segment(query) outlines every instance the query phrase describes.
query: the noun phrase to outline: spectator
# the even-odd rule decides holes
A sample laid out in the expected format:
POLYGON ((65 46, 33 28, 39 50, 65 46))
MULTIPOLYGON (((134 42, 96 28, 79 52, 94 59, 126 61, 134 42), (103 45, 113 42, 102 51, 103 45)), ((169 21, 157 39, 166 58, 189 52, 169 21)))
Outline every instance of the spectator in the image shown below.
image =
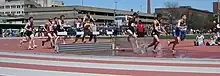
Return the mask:
POLYGON ((138 37, 144 37, 145 33, 144 35, 144 23, 143 25, 141 20, 139 20, 139 22, 137 26, 137 33, 138 37))
POLYGON ((219 45, 217 42, 217 38, 216 34, 213 34, 210 39, 210 41, 205 44, 208 46, 212 46, 219 45))
POLYGON ((196 41, 194 41, 194 45, 196 46, 200 46, 200 45, 204 44, 204 37, 202 33, 201 33, 196 37, 196 41))

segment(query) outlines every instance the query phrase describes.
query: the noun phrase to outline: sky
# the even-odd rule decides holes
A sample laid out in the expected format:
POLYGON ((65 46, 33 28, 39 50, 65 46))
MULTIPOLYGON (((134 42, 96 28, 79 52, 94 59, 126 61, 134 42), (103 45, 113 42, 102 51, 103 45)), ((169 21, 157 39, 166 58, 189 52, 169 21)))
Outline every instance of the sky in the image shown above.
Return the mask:
MULTIPOLYGON (((66 6, 67 5, 82 5, 82 2, 84 6, 90 6, 97 7, 110 8, 114 9, 116 4, 115 2, 117 2, 117 9, 127 10, 134 9, 134 11, 137 11, 146 12, 146 2, 147 4, 146 0, 63 0, 66 6)), ((192 6, 190 7, 203 10, 207 10, 212 12, 213 11, 212 7, 213 9, 213 2, 217 0, 151 0, 151 11, 154 12, 155 10, 155 8, 161 8, 165 7, 164 3, 168 1, 169 2, 176 2, 180 5, 178 6, 192 6)))

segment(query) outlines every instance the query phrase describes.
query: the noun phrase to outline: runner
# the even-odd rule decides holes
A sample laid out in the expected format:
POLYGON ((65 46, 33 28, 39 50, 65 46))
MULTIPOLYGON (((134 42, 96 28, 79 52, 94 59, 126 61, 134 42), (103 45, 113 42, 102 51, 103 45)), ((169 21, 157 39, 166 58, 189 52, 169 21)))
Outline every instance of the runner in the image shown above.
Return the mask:
POLYGON ((24 43, 29 42, 28 50, 32 50, 38 46, 35 44, 35 43, 33 31, 34 27, 33 22, 33 17, 29 17, 28 19, 28 23, 26 24, 24 28, 26 32, 25 33, 26 36, 24 40, 23 38, 20 42, 20 46, 24 43), (31 46, 32 45, 34 46, 31 46))
POLYGON ((56 35, 54 31, 53 26, 54 25, 52 19, 48 19, 48 21, 44 26, 44 30, 45 30, 48 37, 47 40, 43 41, 42 40, 42 45, 43 47, 45 43, 50 41, 51 43, 51 47, 54 47, 54 38, 56 38, 56 35))
MULTIPOLYGON (((139 48, 139 45, 138 44, 136 32, 137 32, 135 26, 136 26, 135 22, 137 17, 138 17, 138 15, 135 11, 135 14, 134 12, 132 16, 126 16, 126 20, 128 24, 126 25, 128 25, 128 29, 127 32, 129 36, 127 38, 128 42, 132 45, 134 52, 134 53, 138 53, 137 48, 139 48), (130 40, 131 37, 134 38, 135 42, 134 46, 133 44, 130 40)), ((142 53, 143 53, 143 52, 142 51, 142 53)))
MULTIPOLYGON (((76 24, 76 28, 77 32, 83 32, 83 26, 82 19, 78 18, 76 24)), ((74 42, 72 43, 76 43, 81 36, 81 34, 77 34, 74 42)))
POLYGON ((158 46, 160 42, 159 36, 161 35, 159 34, 166 34, 167 33, 163 26, 162 25, 162 15, 161 14, 157 14, 157 18, 154 20, 154 24, 152 25, 153 31, 152 29, 151 35, 153 38, 153 42, 148 45, 147 48, 149 48, 153 46, 154 46, 153 51, 151 51, 155 54, 157 54, 158 50, 157 52, 156 49, 158 46))
POLYGON ((94 22, 91 26, 90 24, 90 30, 91 34, 90 32, 89 42, 91 42, 94 37, 94 43, 98 42, 97 41, 97 35, 99 35, 95 32, 97 32, 97 27, 95 23, 94 22))
POLYGON ((58 19, 57 17, 54 17, 53 22, 53 28, 54 32, 56 35, 57 37, 57 31, 58 19))
POLYGON ((174 25, 173 34, 174 41, 168 41, 168 46, 172 44, 173 44, 172 49, 172 55, 175 56, 176 54, 175 47, 178 43, 179 44, 181 32, 181 29, 185 29, 186 27, 186 22, 187 16, 184 14, 182 15, 180 20, 178 20, 178 23, 175 27, 174 25))
POLYGON ((85 36, 87 35, 91 35, 92 34, 90 30, 90 26, 94 24, 95 20, 94 19, 90 14, 91 13, 87 13, 84 17, 83 21, 84 25, 84 34, 82 40, 85 44, 86 43, 85 36))
MULTIPOLYGON (((65 22, 64 19, 65 16, 63 15, 61 15, 59 20, 58 21, 58 25, 56 26, 56 30, 57 32, 56 33, 60 32, 64 32, 65 31, 64 27, 63 27, 65 22)), ((65 42, 66 36, 62 39, 62 44, 67 44, 65 42)), ((57 37, 55 41, 56 43, 57 41, 60 37, 58 34, 57 37)))

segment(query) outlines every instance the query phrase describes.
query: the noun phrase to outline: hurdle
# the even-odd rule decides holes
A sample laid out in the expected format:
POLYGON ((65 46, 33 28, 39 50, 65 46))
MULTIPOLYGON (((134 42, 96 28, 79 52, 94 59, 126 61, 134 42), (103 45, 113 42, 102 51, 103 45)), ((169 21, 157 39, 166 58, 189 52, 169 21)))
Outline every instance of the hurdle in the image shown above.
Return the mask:
MULTIPOLYGON (((90 43, 82 43, 66 44, 57 44, 55 45, 55 49, 56 53, 64 52, 73 51, 113 51, 114 53, 115 46, 114 48, 115 44, 114 39, 116 37, 113 37, 113 32, 111 31, 107 31, 108 36, 109 35, 111 36, 109 36, 111 40, 107 42, 90 43)), ((78 32, 75 34, 79 35, 83 35, 85 33, 83 32, 78 32)), ((99 32, 94 32, 91 34, 95 35, 99 35, 99 32)))

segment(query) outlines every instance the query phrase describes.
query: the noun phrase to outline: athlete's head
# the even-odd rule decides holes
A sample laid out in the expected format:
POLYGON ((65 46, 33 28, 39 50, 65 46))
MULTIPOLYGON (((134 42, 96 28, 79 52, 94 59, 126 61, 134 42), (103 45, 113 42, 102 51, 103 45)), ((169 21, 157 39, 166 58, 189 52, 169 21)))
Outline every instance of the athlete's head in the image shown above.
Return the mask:
POLYGON ((87 12, 87 15, 91 15, 90 12, 87 12))
POLYGON ((186 20, 187 18, 186 14, 182 14, 181 17, 183 20, 186 20))
POLYGON ((134 12, 132 16, 136 17, 134 18, 138 17, 138 13, 134 12))
POLYGON ((63 15, 61 15, 60 18, 62 20, 64 20, 65 16, 63 15))
POLYGON ((201 32, 199 32, 199 36, 203 35, 203 33, 201 32))
POLYGON ((50 18, 48 20, 51 24, 53 20, 54 19, 50 18))
POLYGON ((162 14, 158 13, 156 19, 162 19, 162 14))
POLYGON ((53 18, 54 21, 58 21, 58 18, 56 17, 53 18))
POLYGON ((141 24, 142 22, 142 20, 139 20, 138 23, 141 24))
POLYGON ((90 15, 91 15, 89 11, 86 15, 88 19, 89 18, 90 20, 90 15))
POLYGON ((77 19, 78 22, 82 22, 82 19, 80 18, 77 19))
POLYGON ((33 17, 29 17, 28 20, 28 21, 33 22, 33 17))

